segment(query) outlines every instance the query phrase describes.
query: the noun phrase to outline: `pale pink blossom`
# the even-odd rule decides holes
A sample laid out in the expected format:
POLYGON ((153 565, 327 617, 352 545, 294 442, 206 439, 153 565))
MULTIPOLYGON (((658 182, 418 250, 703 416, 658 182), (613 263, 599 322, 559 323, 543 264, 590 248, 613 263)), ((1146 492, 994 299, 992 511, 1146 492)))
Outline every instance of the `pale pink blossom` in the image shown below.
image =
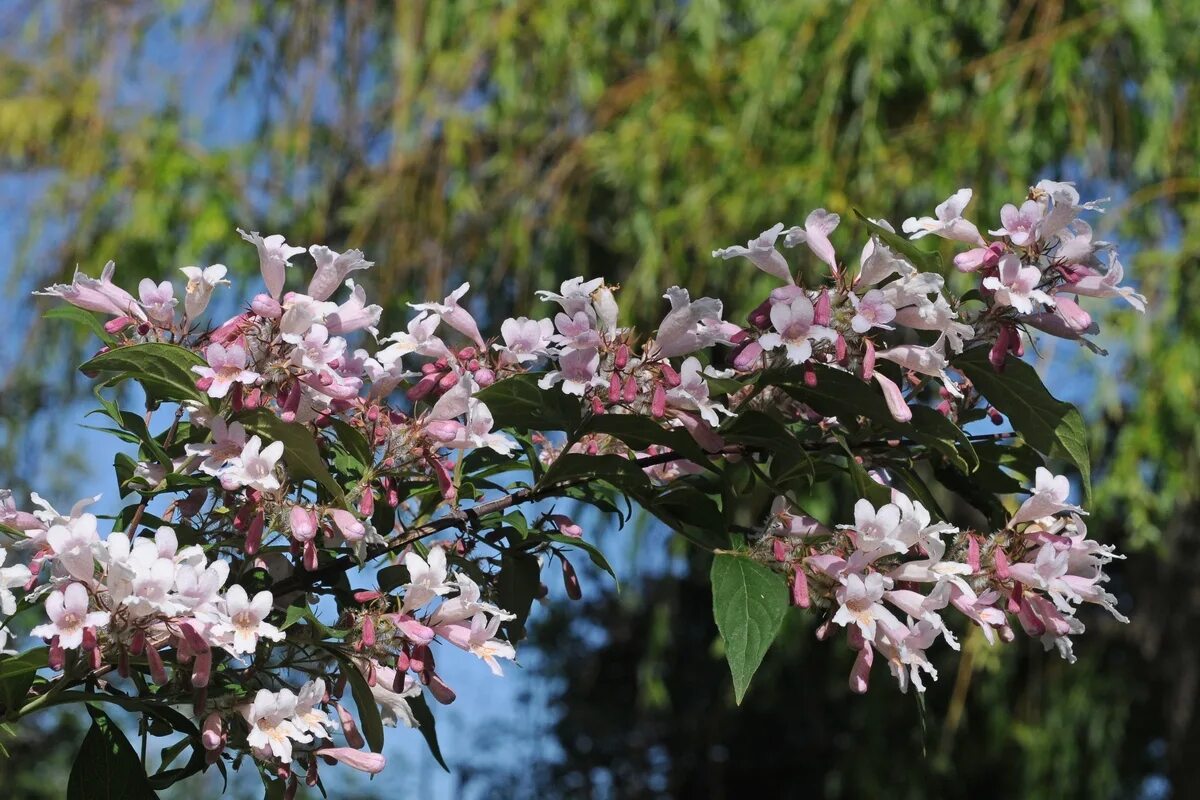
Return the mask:
POLYGON ((56 284, 34 294, 45 296, 58 297, 80 308, 119 317, 129 316, 141 320, 146 320, 146 315, 132 295, 112 282, 112 277, 115 271, 115 262, 109 261, 105 265, 99 279, 92 278, 76 270, 71 284, 56 284))
POLYGON ((227 268, 220 263, 204 268, 193 266, 182 267, 180 271, 184 273, 188 280, 185 290, 184 306, 188 319, 194 321, 205 311, 210 302, 213 291, 217 286, 230 285, 229 281, 225 279, 227 268))
POLYGON ((554 323, 549 319, 534 320, 524 317, 505 319, 501 326, 501 335, 505 344, 494 344, 493 348, 503 354, 501 356, 511 363, 523 364, 535 361, 545 353, 554 334, 554 323))
POLYGON ((972 199, 973 191, 968 188, 963 188, 935 208, 935 217, 909 218, 902 223, 902 230, 913 239, 918 239, 930 234, 953 240, 982 245, 984 242, 975 225, 962 217, 963 212, 972 199))
POLYGON ((1038 239, 1038 227, 1044 215, 1044 207, 1035 200, 1026 200, 1019 208, 1011 203, 1003 205, 1000 213, 1002 225, 1000 229, 988 231, 995 236, 1007 236, 1013 245, 1021 247, 1028 246, 1038 239))
POLYGON ((278 234, 261 237, 258 232, 247 233, 240 229, 236 230, 243 239, 255 245, 259 255, 261 272, 264 282, 271 297, 278 300, 283 290, 286 278, 286 268, 291 266, 290 261, 294 256, 304 252, 304 248, 287 245, 284 236, 278 234))
POLYGON ((236 656, 253 654, 260 638, 278 641, 284 639, 284 633, 265 620, 271 611, 274 599, 270 591, 260 591, 251 599, 240 585, 235 584, 225 594, 223 605, 223 618, 213 627, 213 633, 219 643, 236 656))
POLYGON ((318 301, 326 301, 346 279, 350 272, 367 269, 373 266, 373 262, 366 261, 362 252, 356 249, 340 253, 321 245, 312 245, 308 251, 316 263, 316 270, 307 290, 307 295, 318 301))
POLYGON ((775 247, 775 242, 784 229, 783 223, 779 223, 764 231, 757 237, 748 241, 746 246, 733 246, 712 251, 712 257, 727 260, 736 257, 745 257, 765 272, 791 284, 795 282, 785 258, 775 247))
POLYGON ((174 288, 169 281, 163 281, 157 285, 150 278, 143 278, 139 284, 139 298, 142 305, 150 319, 160 324, 169 325, 174 321, 174 309, 178 302, 174 295, 174 288))
POLYGON ((108 625, 110 614, 105 611, 88 612, 89 596, 84 584, 72 583, 63 590, 54 590, 46 599, 46 612, 50 622, 36 627, 29 633, 33 636, 48 639, 58 636, 58 645, 65 650, 76 649, 82 645, 85 628, 99 628, 108 625))
POLYGON ((891 330, 895 328, 889 324, 896 316, 896 310, 886 299, 885 295, 880 290, 869 290, 861 299, 852 292, 849 296, 856 313, 851 320, 851 327, 854 332, 864 334, 873 328, 891 330))
POLYGON ((1032 312, 1034 300, 1049 306, 1055 305, 1055 299, 1037 287, 1042 279, 1042 274, 1038 267, 1023 265, 1019 257, 1014 254, 1007 254, 999 261, 999 276, 990 276, 984 279, 982 285, 995 293, 995 299, 998 304, 1011 306, 1021 313, 1028 314, 1032 312))
POLYGON ((210 344, 205 352, 207 366, 193 366, 192 371, 211 381, 206 393, 212 398, 224 398, 234 383, 252 385, 258 381, 261 376, 248 368, 248 357, 245 347, 235 342, 226 347, 217 343, 210 344))
POLYGON ((820 208, 811 212, 806 219, 804 228, 794 227, 785 232, 785 247, 793 247, 801 243, 806 243, 811 251, 822 261, 829 265, 834 275, 838 274, 835 252, 829 237, 840 223, 840 216, 820 208))

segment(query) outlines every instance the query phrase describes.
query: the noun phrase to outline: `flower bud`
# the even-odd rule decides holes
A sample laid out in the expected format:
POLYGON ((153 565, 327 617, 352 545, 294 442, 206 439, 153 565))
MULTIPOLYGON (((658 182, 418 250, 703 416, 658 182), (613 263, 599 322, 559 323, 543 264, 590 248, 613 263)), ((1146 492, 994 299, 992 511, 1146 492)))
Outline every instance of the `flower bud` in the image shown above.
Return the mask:
POLYGON ((303 565, 306 570, 311 572, 316 570, 318 566, 318 552, 314 541, 305 541, 303 547, 303 565))
POLYGON ((565 557, 560 557, 561 563, 564 587, 568 596, 572 600, 580 600, 582 597, 582 590, 576 573, 572 565, 565 557))
POLYGON ((261 547, 265 522, 264 513, 260 511, 252 519, 246 534, 246 539, 244 547, 245 552, 249 555, 255 555, 261 547))
POLYGON ((364 746, 365 742, 352 715, 339 703, 335 703, 334 706, 338 715, 343 734, 349 746, 355 748, 360 748, 364 746))
POLYGON ((657 419, 664 416, 666 409, 666 392, 662 384, 655 384, 652 395, 651 410, 651 416, 657 419))
POLYGON ((366 535, 366 529, 362 522, 349 512, 343 509, 330 509, 328 513, 334 524, 347 541, 359 541, 366 535))
POLYGON ((764 353, 762 346, 755 340, 748 340, 737 347, 733 354, 732 364, 735 369, 741 372, 752 371, 764 353))
POLYGON ((484 367, 485 368, 477 369, 474 373, 474 378, 476 382, 481 388, 485 388, 493 384, 496 379, 495 373, 492 369, 484 367))
POLYGON ((794 605, 800 608, 808 608, 811 604, 807 577, 802 568, 801 569, 798 565, 792 577, 791 590, 792 588, 792 601, 794 605))
POLYGON ((386 765, 386 758, 381 754, 375 753, 354 748, 334 747, 317 749, 316 754, 324 758, 330 763, 340 763, 353 768, 372 775, 380 773, 386 765))
POLYGON ((831 302, 828 290, 822 290, 818 296, 817 301, 814 305, 813 325, 828 326, 831 320, 831 302))
POLYGON ((223 748, 226 738, 222 719, 219 713, 214 711, 207 716, 202 725, 202 745, 206 750, 215 751, 223 748))
POLYGON ((677 371, 667 362, 663 361, 660 366, 660 369, 665 383, 668 387, 673 388, 678 387, 681 383, 681 378, 677 371))
POLYGON ((622 393, 622 400, 626 403, 631 403, 635 401, 637 397, 638 389, 634 376, 630 375, 625 382, 622 393))
POLYGON ((435 699, 441 704, 446 705, 453 703, 456 698, 456 694, 437 674, 430 677, 428 685, 435 699))
POLYGON ((153 646, 146 647, 146 654, 153 682, 159 685, 165 685, 169 679, 158 650, 153 646))
POLYGON ((276 320, 281 318, 283 312, 280 304, 278 301, 266 294, 258 294, 251 300, 251 308, 254 313, 263 318, 276 320))
POLYGON ((628 364, 630 352, 627 344, 622 342, 618 347, 614 356, 614 368, 617 370, 623 370, 628 364))

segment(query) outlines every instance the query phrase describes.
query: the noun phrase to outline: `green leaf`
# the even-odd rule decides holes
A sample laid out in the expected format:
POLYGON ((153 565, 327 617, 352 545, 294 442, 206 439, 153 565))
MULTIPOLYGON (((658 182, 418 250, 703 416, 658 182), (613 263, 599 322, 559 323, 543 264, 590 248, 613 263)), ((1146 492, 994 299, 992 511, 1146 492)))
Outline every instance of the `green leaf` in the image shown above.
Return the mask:
POLYGON ((873 222, 858 209, 854 209, 854 213, 868 228, 872 234, 876 236, 893 252, 901 255, 922 272, 931 272, 944 275, 941 258, 938 252, 924 250, 913 241, 902 235, 892 232, 873 222))
POLYGON ((418 724, 418 729, 424 738, 431 753, 437 762, 446 772, 450 771, 443 757, 437 738, 435 719, 423 695, 418 695, 406 699, 418 724))
POLYGON ((714 618, 725 645, 725 652, 733 679, 736 704, 740 705, 752 678, 780 628, 787 605, 787 589, 783 577, 764 566, 743 556, 722 553, 715 556, 711 571, 714 618))
POLYGON ((26 701, 29 690, 33 683, 38 669, 46 666, 48 649, 41 647, 19 655, 6 657, 0 660, 0 713, 13 719, 26 701))
POLYGON ((44 319, 53 320, 65 320, 83 326, 107 345, 111 345, 115 340, 106 330, 95 314, 79 307, 68 305, 60 305, 52 308, 42 315, 44 319))
POLYGON ((1002 373, 996 373, 988 360, 988 347, 970 349, 954 360, 953 366, 963 372, 990 403, 1008 418, 1014 429, 1031 445, 1046 456, 1066 459, 1079 470, 1086 502, 1091 499, 1091 471, 1086 428, 1081 415, 1074 406, 1053 397, 1045 387, 1035 369, 1028 362, 1009 356, 1002 373))
POLYGON ((589 417, 584 423, 580 433, 597 433, 610 435, 637 451, 645 450, 651 445, 663 446, 703 467, 715 471, 707 454, 686 431, 679 429, 667 429, 646 417, 627 414, 602 414, 589 417))
POLYGON ((87 709, 92 719, 92 724, 76 756, 69 778, 67 792, 67 800, 149 800, 158 798, 146 775, 140 758, 118 727, 102 710, 88 704, 87 709))
POLYGON ((710 551, 729 547, 730 543, 723 514, 712 498, 698 489, 685 483, 676 482, 666 487, 637 497, 639 504, 646 510, 696 545, 710 551))
POLYGON ((501 380, 482 390, 474 395, 486 404, 493 417, 496 428, 511 428, 522 431, 536 430, 540 431, 555 430, 573 432, 579 424, 581 416, 581 400, 564 394, 558 387, 547 390, 540 389, 537 385, 540 375, 525 373, 501 380))
POLYGON ((516 642, 525 637, 525 624, 533 602, 540 590, 540 568, 536 556, 529 553, 509 550, 501 554, 501 569, 497 583, 497 600, 502 608, 517 616, 513 619, 504 623, 504 630, 510 641, 516 642))
POLYGON ((79 369, 86 374, 96 374, 109 376, 116 381, 133 379, 142 385, 149 399, 156 401, 205 401, 205 397, 196 387, 197 376, 190 368, 206 363, 196 354, 180 346, 157 342, 148 342, 116 348, 100 354, 81 365, 79 369))
POLYGON ((539 483, 539 487, 549 487, 565 481, 574 481, 583 482, 583 479, 603 479, 622 489, 632 492, 644 492, 650 488, 650 482, 643 471, 634 460, 613 454, 593 455, 567 452, 561 455, 549 467, 539 483))
POLYGON ((549 540, 563 545, 581 549, 587 553, 592 563, 597 567, 605 571, 616 580, 615 572, 601 551, 594 545, 583 539, 561 534, 548 533, 544 535, 549 540))
POLYGON ((268 442, 280 441, 284 443, 283 460, 291 477, 316 480, 340 505, 345 506, 346 501, 342 488, 331 475, 317 445, 313 432, 303 424, 286 422, 271 412, 263 409, 254 409, 241 419, 248 430, 263 437, 268 442))

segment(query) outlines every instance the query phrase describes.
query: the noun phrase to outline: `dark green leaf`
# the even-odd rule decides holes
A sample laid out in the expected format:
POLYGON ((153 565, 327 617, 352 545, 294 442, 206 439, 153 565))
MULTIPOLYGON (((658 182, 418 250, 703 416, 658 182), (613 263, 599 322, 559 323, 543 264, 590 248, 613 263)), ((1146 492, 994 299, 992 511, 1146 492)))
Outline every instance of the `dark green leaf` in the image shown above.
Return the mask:
POLYGON ((438 763, 446 772, 450 772, 441 752, 437 737, 434 717, 423 695, 407 698, 414 717, 418 724, 418 729, 424 738, 432 755, 438 763))
POLYGON ((725 654, 732 673, 736 703, 740 705, 752 678, 780 628, 787 605, 787 589, 783 577, 764 566, 743 556, 721 553, 714 558, 711 573, 714 618, 725 644, 725 654))
POLYGON ((501 569, 497 584, 497 598, 499 605, 507 611, 516 615, 515 619, 505 622, 504 627, 506 634, 510 641, 516 642, 525 637, 525 624, 533 602, 540 590, 540 569, 537 557, 529 553, 509 550, 501 554, 501 569))
POLYGON ((115 340, 105 329, 103 325, 94 313, 78 307, 69 305, 60 305, 52 308, 42 315, 44 319, 70 321, 87 329, 107 345, 111 345, 115 340))
POLYGON ((988 347, 970 349, 954 360, 953 366, 964 373, 991 404, 1008 418, 1014 430, 1035 448, 1047 456, 1067 459, 1078 469, 1084 489, 1085 501, 1091 499, 1091 471, 1086 429, 1081 415, 1073 405, 1054 398, 1045 387, 1035 369, 1025 361, 1009 356, 1002 373, 996 373, 988 360, 988 347))
POLYGON ((102 710, 88 704, 87 709, 92 719, 92 725, 82 744, 72 767, 68 783, 67 800, 150 800, 157 797, 147 778, 141 760, 122 732, 102 710))
POLYGON ((34 681, 38 669, 46 666, 48 649, 40 647, 20 655, 3 657, 0 661, 0 712, 7 716, 12 716, 24 705, 30 688, 34 681))
POLYGON ((378 706, 365 679, 359 669, 344 655, 339 651, 330 649, 340 663, 342 674, 349 682, 358 713, 358 719, 364 737, 371 751, 377 753, 382 751, 384 740, 383 726, 378 706))
POLYGON ((581 418, 581 400, 565 394, 557 387, 547 390, 540 389, 537 385, 540 375, 528 373, 503 379, 477 393, 476 397, 484 402, 492 414, 496 428, 511 428, 521 431, 536 430, 540 431, 555 430, 574 432, 581 418))
POLYGON ((189 400, 202 401, 206 398, 196 387, 197 375, 190 369, 205 363, 198 355, 180 346, 157 342, 149 342, 116 348, 100 354, 81 365, 80 370, 87 374, 99 374, 120 380, 133 379, 142 385, 149 399, 156 401, 182 401, 189 400))
POLYGON ((546 534, 546 538, 560 544, 581 549, 585 551, 594 565, 603 570, 616 579, 615 572, 601 551, 594 545, 584 539, 560 534, 546 534))
POLYGON ((715 470, 705 452, 684 429, 668 429, 643 416, 623 414, 603 414, 589 417, 583 424, 581 433, 600 433, 612 436, 635 450, 644 451, 651 445, 658 445, 669 449, 701 466, 715 470))

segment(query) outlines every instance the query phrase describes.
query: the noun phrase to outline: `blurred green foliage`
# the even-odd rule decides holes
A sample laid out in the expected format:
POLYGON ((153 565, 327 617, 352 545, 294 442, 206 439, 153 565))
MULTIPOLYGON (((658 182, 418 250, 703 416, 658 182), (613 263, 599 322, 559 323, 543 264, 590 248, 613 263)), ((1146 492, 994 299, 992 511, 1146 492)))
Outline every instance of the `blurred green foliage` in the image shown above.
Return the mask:
MULTIPOLYGON (((660 290, 674 281, 743 310, 770 286, 742 267, 710 259, 711 248, 745 240, 776 221, 797 222, 814 206, 899 218, 929 209, 959 186, 974 185, 981 222, 1039 177, 1070 177, 1115 200, 1099 232, 1137 250, 1129 271, 1154 308, 1145 318, 1123 311, 1108 327, 1109 360, 1088 359, 1085 409, 1096 422, 1096 528, 1135 554, 1117 586, 1135 623, 1084 638, 1081 663, 1068 670, 1030 650, 1019 658, 980 651, 970 670, 951 665, 929 701, 930 735, 921 737, 913 709, 881 684, 868 702, 844 697, 841 657, 796 630, 794 650, 771 653, 763 667, 780 677, 757 684, 739 718, 721 697, 721 670, 695 669, 712 638, 703 597, 680 603, 689 583, 654 579, 628 600, 601 599, 589 616, 608 625, 611 647, 623 628, 663 632, 616 651, 578 646, 547 674, 572 677, 559 703, 568 744, 573 724, 644 736, 593 757, 564 745, 568 773, 608 751, 607 769, 641 773, 652 796, 654 774, 692 776, 713 797, 804 762, 823 782, 776 783, 782 797, 819 784, 830 797, 905 787, 902 796, 996 795, 1133 796, 1162 774, 1182 797, 1200 781, 1186 754, 1200 750, 1200 646, 1192 642, 1199 621, 1200 315, 1200 202, 1199 50, 1200 5, 1189 0, 977 0, 646 2, 632 0, 335 2, 14 0, 0 11, 0 169, 12 259, 5 302, 13 337, 0 393, 0 475, 14 485, 40 472, 58 432, 44 421, 71 398, 68 375, 83 346, 42 325, 26 291, 114 259, 125 284, 187 264, 221 261, 254 282, 254 253, 233 235, 235 225, 363 250, 381 265, 369 279, 395 327, 409 299, 439 297, 455 280, 470 279, 492 315, 527 310, 532 291, 580 273, 621 283, 624 314, 644 325, 660 316, 660 290), (582 666, 606 663, 633 695, 620 704, 584 691, 582 666), (751 730, 780 733, 757 738, 754 759, 729 743, 751 730), (701 745, 734 754, 717 771, 701 745), (889 765, 879 776, 861 769, 874 759, 889 765)), ((840 231, 834 242, 851 262, 858 238, 840 231)))

